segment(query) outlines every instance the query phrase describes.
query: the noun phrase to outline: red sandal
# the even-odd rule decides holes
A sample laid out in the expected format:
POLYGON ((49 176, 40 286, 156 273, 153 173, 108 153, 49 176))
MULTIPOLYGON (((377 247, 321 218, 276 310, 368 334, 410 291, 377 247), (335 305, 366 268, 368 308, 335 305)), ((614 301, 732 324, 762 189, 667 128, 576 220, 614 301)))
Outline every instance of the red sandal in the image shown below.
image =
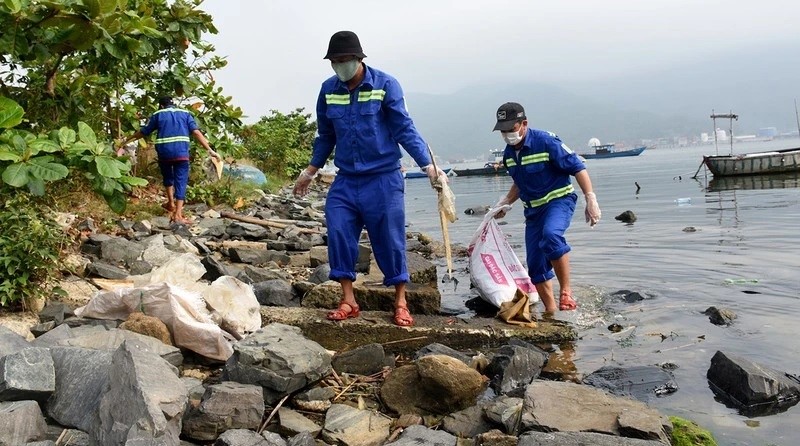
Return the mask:
POLYGON ((578 306, 576 301, 572 298, 571 291, 562 291, 560 295, 559 304, 559 310, 564 311, 576 310, 578 306))
POLYGON ((393 320, 394 324, 403 327, 408 327, 414 325, 414 320, 409 311, 407 307, 403 306, 399 306, 395 308, 393 320))
POLYGON ((327 319, 334 321, 342 321, 350 318, 354 318, 359 317, 360 313, 360 307, 356 304, 350 304, 341 300, 337 309, 332 311, 327 314, 327 319))

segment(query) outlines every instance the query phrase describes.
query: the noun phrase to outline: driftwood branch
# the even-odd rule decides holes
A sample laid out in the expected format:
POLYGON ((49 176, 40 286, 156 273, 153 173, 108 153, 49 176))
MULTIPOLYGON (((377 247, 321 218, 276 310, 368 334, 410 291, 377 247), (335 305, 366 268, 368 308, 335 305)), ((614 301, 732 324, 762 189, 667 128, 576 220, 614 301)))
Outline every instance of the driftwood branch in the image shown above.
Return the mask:
MULTIPOLYGON (((243 216, 232 212, 220 212, 221 217, 232 219, 248 223, 259 225, 264 227, 268 227, 280 229, 284 229, 290 226, 289 220, 282 220, 282 222, 267 220, 256 217, 243 216)), ((320 231, 316 229, 298 228, 299 233, 307 233, 316 234, 320 231)))

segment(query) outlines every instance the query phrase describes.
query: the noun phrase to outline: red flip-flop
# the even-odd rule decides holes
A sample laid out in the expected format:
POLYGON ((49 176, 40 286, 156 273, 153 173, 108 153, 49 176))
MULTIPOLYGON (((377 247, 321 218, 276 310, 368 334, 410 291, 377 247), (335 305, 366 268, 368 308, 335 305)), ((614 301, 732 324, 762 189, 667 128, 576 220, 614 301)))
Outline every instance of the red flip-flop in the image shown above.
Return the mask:
POLYGON ((334 321, 342 321, 351 318, 357 318, 360 314, 360 307, 356 304, 351 304, 341 301, 339 304, 338 309, 332 311, 327 314, 327 319, 334 321))
POLYGON ((395 313, 393 319, 394 324, 403 327, 408 327, 414 325, 414 320, 409 311, 407 307, 403 306, 399 306, 395 308, 395 313))

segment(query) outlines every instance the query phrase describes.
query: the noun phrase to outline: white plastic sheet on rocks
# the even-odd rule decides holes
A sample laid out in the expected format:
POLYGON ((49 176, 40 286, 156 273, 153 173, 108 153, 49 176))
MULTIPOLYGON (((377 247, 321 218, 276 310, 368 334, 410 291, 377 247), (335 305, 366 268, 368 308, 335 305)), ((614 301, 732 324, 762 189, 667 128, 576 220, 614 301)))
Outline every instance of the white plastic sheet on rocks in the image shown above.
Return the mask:
POLYGON ((112 291, 98 291, 88 304, 75 310, 75 314, 81 317, 124 320, 133 312, 140 311, 147 315, 156 317, 166 324, 171 333, 176 346, 188 349, 208 358, 224 361, 233 353, 231 336, 220 328, 218 324, 223 322, 242 335, 261 328, 260 307, 251 287, 235 278, 228 276, 221 277, 209 285, 200 281, 206 269, 195 255, 185 254, 174 258, 149 274, 128 277, 134 285, 117 288, 112 291))

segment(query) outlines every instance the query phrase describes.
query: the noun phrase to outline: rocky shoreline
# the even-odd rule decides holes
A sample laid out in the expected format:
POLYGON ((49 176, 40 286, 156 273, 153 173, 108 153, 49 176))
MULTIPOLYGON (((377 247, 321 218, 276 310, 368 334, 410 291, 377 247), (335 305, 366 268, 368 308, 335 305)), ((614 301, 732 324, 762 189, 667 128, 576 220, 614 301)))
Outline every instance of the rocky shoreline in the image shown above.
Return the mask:
MULTIPOLYGON (((413 328, 396 327, 390 322, 392 293, 381 285, 367 239, 361 246, 356 287, 363 317, 337 324, 324 319, 325 309, 337 306, 340 289, 329 280, 322 205, 326 186, 318 182, 310 200, 296 200, 287 193, 265 196, 245 213, 192 207, 194 214, 202 217, 190 227, 170 225, 166 218, 120 222, 118 235, 98 233, 89 219, 72 225, 82 236, 81 253, 68 261, 75 276, 60 283, 66 294, 38 309, 38 318, 9 331, 0 320, 0 444, 25 445, 291 445, 558 445, 568 444, 647 445, 670 444, 671 421, 645 402, 656 394, 678 390, 668 371, 653 366, 644 374, 657 377, 639 394, 613 387, 612 370, 576 384, 548 371, 549 345, 576 339, 575 329, 561 321, 540 320, 536 328, 512 327, 492 318, 462 319, 441 315, 436 266, 429 260, 444 250, 424 234, 409 234, 409 305, 418 322, 413 328), (186 333, 201 333, 209 338, 187 339, 186 333), (76 317, 76 313, 107 315, 102 318, 76 317), (101 295, 117 307, 101 306, 101 295), (202 309, 191 306, 201 295, 202 309)), ((754 364, 747 375, 780 382, 775 392, 762 398, 779 401, 800 395, 797 383, 777 373, 767 376, 754 364)), ((719 353, 718 366, 729 371, 747 361, 719 353)), ((742 377, 718 372, 720 389, 742 377)))

